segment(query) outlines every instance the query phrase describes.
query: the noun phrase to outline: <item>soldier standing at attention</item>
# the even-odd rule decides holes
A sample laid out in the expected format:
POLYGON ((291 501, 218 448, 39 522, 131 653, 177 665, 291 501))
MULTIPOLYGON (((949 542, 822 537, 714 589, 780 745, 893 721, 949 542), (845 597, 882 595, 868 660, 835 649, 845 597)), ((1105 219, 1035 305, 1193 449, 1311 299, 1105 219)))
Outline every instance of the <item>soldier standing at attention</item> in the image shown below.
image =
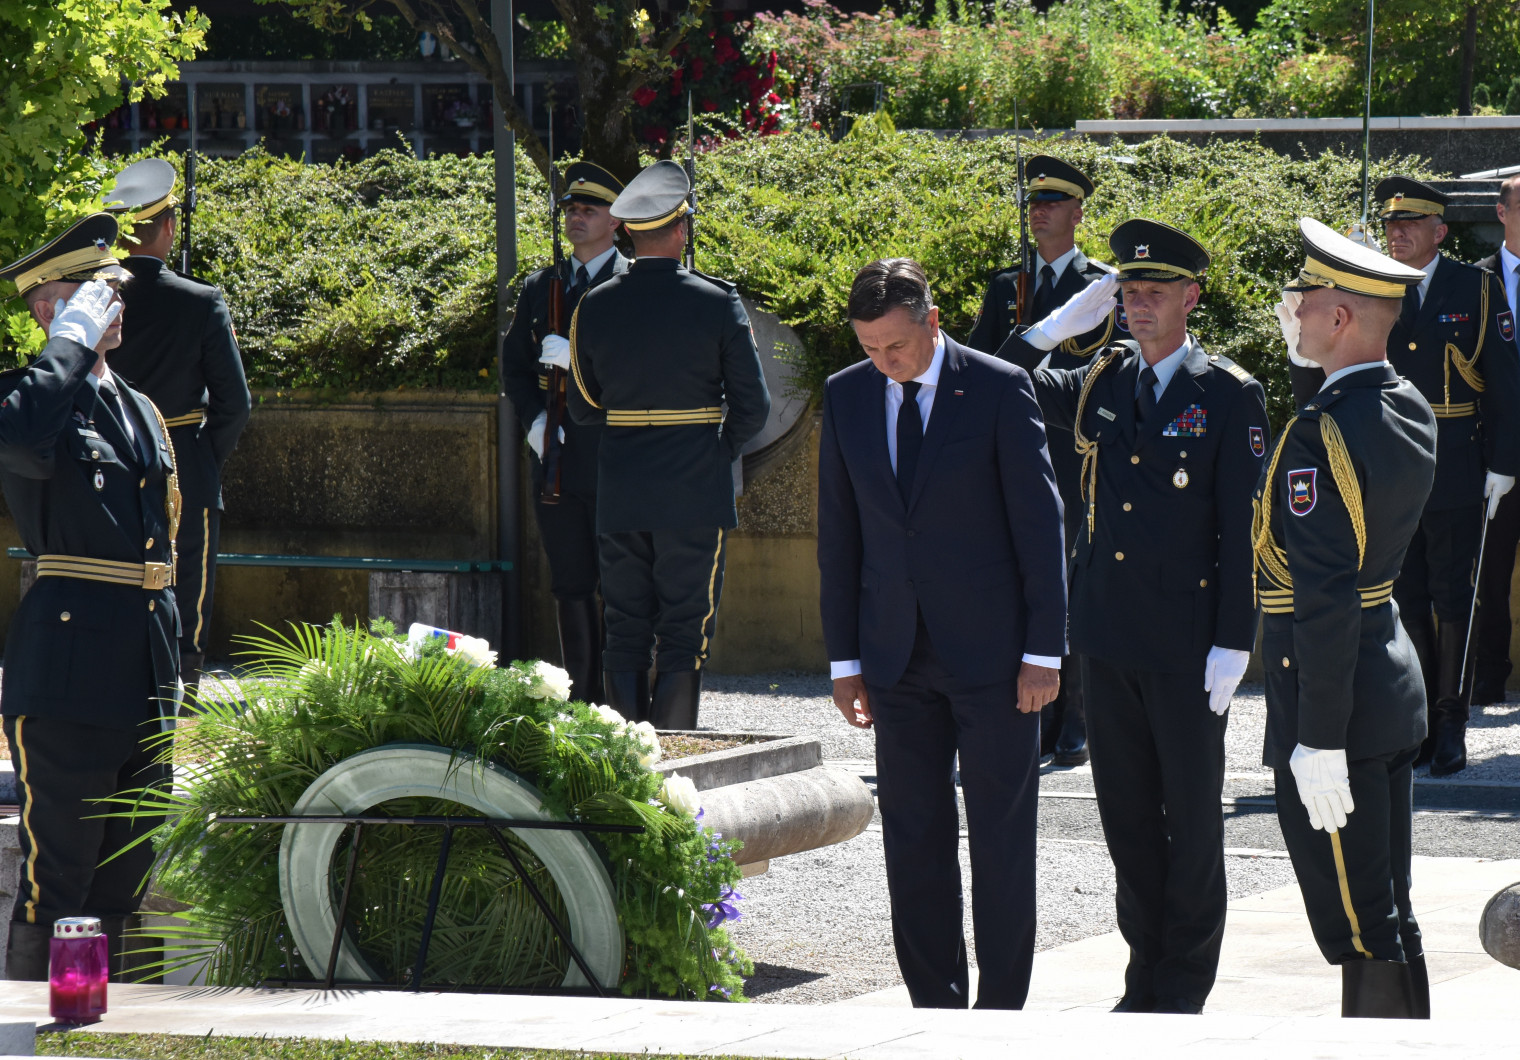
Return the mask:
POLYGON ((1047 423, 1072 431, 1084 462, 1079 534, 1071 549, 1069 622, 1071 651, 1081 659, 1093 777, 1105 837, 1117 874, 1117 919, 1131 953, 1117 1012, 1200 1013, 1215 980, 1226 911, 1221 798, 1224 774, 1226 713, 1254 645, 1256 613, 1252 584, 1251 494, 1268 441, 1263 388, 1244 369, 1207 351, 1186 329, 1210 255, 1188 235, 1160 222, 1133 219, 1117 227, 1108 240, 1118 265, 1131 340, 1110 346, 1081 369, 1036 369, 1033 380, 1047 423))
MULTIPOLYGON (((1082 219, 1084 201, 1095 190, 1092 181, 1082 172, 1052 156, 1031 157, 1025 167, 1029 228, 1035 242, 1035 259, 1028 267, 1036 287, 1025 319, 1039 323, 1032 327, 1016 321, 1018 280, 1024 263, 994 274, 968 345, 1016 364, 1031 373, 1038 367, 1069 369, 1082 367, 1115 336, 1117 314, 1111 311, 1114 283, 1098 287, 1098 282, 1111 275, 1113 269, 1088 259, 1075 245, 1075 230, 1082 219), (1065 309, 1067 303, 1085 290, 1088 301, 1065 309), (1096 318, 1079 326, 1077 319, 1096 318), (1082 312, 1088 305, 1099 307, 1091 312, 1082 312)), ((1052 755, 1056 766, 1080 766, 1089 760, 1079 660, 1070 655, 1063 660, 1059 695, 1041 714, 1041 756, 1052 755)), ((1050 434, 1049 451, 1065 510, 1067 541, 1077 541, 1083 505, 1080 494, 1080 460, 1069 431, 1059 430, 1050 434)))
POLYGON ((1316 941, 1327 961, 1343 969, 1342 1016, 1429 1018, 1431 1001, 1421 937, 1410 903, 1413 764, 1426 730, 1425 690, 1415 649, 1402 623, 1394 585, 1437 473, 1437 420, 1418 388, 1391 367, 1384 351, 1405 297, 1426 275, 1305 219, 1300 220, 1307 262, 1277 308, 1290 354, 1323 366, 1328 378, 1283 430, 1257 490, 1255 541, 1268 717, 1263 761, 1275 771, 1278 815, 1316 941))
POLYGON ((251 398, 227 306, 219 289, 176 271, 168 265, 176 235, 174 167, 160 159, 146 159, 125 168, 106 197, 107 209, 117 214, 124 227, 120 239, 129 253, 123 264, 132 277, 120 290, 124 305, 121 346, 110 355, 113 369, 163 410, 176 452, 185 513, 178 543, 177 598, 180 614, 181 677, 192 690, 203 666, 212 610, 222 502, 221 472, 250 416, 251 398))
POLYGON ((1432 777, 1456 773, 1466 766, 1465 734, 1471 698, 1471 653, 1464 659, 1483 521, 1492 518, 1520 472, 1520 360, 1515 347, 1515 325, 1503 285, 1494 274, 1438 253, 1448 229, 1442 219, 1448 198, 1432 187, 1406 177, 1391 177, 1377 184, 1375 194, 1386 229, 1389 257, 1423 272, 1423 279, 1403 292, 1402 309, 1388 336, 1387 355, 1395 371, 1418 387, 1436 415, 1438 433, 1436 478, 1395 587, 1401 617, 1420 655, 1429 699, 1429 735, 1416 766, 1428 763, 1432 777))
POLYGON ((603 665, 608 703, 632 721, 647 718, 660 729, 696 729, 703 667, 707 657, 721 594, 727 532, 738 525, 731 464, 766 421, 771 404, 747 314, 733 285, 684 268, 680 261, 690 218, 690 186, 683 168, 667 159, 644 169, 619 195, 611 210, 630 233, 637 257, 627 271, 589 292, 578 306, 571 326, 570 357, 575 386, 569 393, 570 411, 578 423, 606 425, 599 458, 597 523, 607 631, 603 665), (659 669, 652 694, 646 680, 652 656, 659 669))
POLYGON ((24 546, 37 557, 37 577, 11 620, 5 648, 3 723, 19 788, 21 866, 6 955, 7 979, 47 980, 53 921, 66 916, 96 916, 111 940, 113 973, 120 968, 123 930, 139 905, 154 850, 145 841, 107 862, 156 824, 146 819, 101 818, 100 800, 130 790, 168 783, 169 772, 143 740, 161 731, 161 708, 174 700, 179 667, 178 621, 172 584, 179 501, 170 434, 153 402, 113 375, 104 356, 120 343, 122 306, 115 287, 127 275, 110 252, 119 228, 110 214, 96 213, 0 271, 0 278, 14 283, 49 339, 41 355, 28 366, 0 374, 0 483, 24 546))
POLYGON ((611 215, 611 206, 624 186, 610 173, 591 162, 575 162, 566 169, 567 189, 561 198, 566 235, 573 248, 572 259, 561 264, 564 320, 550 322, 550 287, 555 275, 553 266, 532 273, 525 280, 503 349, 504 386, 522 424, 527 425, 527 441, 534 457, 532 463, 536 518, 549 565, 563 663, 572 680, 572 698, 598 703, 604 699, 601 675, 602 609, 597 596, 599 577, 596 530, 596 474, 602 427, 562 418, 560 441, 560 491, 557 501, 545 504, 545 436, 548 420, 550 368, 569 369, 568 320, 586 291, 627 270, 630 261, 613 246, 619 221, 611 215))

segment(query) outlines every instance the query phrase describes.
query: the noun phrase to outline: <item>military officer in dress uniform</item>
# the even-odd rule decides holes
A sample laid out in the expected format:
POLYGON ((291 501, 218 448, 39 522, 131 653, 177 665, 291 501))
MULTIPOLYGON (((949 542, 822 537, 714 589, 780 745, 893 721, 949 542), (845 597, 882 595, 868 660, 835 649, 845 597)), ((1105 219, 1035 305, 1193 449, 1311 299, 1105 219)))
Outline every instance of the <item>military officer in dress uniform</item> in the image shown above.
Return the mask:
POLYGON ((113 968, 120 966, 122 931, 138 907, 154 851, 144 842, 109 862, 105 861, 153 827, 149 820, 101 819, 101 798, 169 781, 169 772, 144 740, 160 731, 164 705, 172 712, 178 674, 178 620, 172 586, 179 501, 170 433, 154 403, 112 374, 105 355, 120 343, 122 307, 115 288, 127 275, 110 252, 119 228, 111 215, 97 212, 0 271, 0 278, 13 282, 49 338, 40 358, 0 376, 0 483, 24 547, 37 556, 37 578, 12 618, 5 648, 3 714, 19 791, 21 864, 6 956, 8 979, 46 980, 53 921, 63 916, 98 916, 112 942, 113 968))
MULTIPOLYGON (((1028 268, 1035 286, 1026 320, 1037 322, 1034 327, 1016 321, 1018 279, 1025 268, 1023 262, 994 274, 968 345, 1013 362, 1031 373, 1038 367, 1079 368, 1114 338, 1118 313, 1110 313, 1089 327, 1074 331, 1069 311, 1063 326, 1048 317, 1078 294, 1113 273, 1110 267, 1088 259, 1075 245, 1075 229, 1082 219, 1084 201, 1095 189, 1087 175, 1056 158, 1042 155, 1031 158, 1025 168, 1030 227, 1037 251, 1028 268)), ((1079 661, 1072 655, 1063 660, 1060 694, 1042 713, 1042 755, 1052 755, 1055 766, 1084 765, 1088 755, 1079 661)), ((1066 513, 1066 540, 1076 541, 1081 510, 1079 475, 1081 462, 1067 431, 1058 431, 1050 438, 1050 454, 1066 513)), ((1094 294, 1097 301, 1108 306, 1113 284, 1094 294)))
POLYGON ((608 702, 630 719, 648 718, 660 729, 696 728, 703 665, 707 657, 722 589, 726 536, 737 524, 731 464, 768 419, 770 400, 746 311, 733 285, 684 268, 680 261, 689 222, 689 184, 681 166, 666 159, 645 169, 620 193, 611 210, 630 233, 637 257, 624 274, 611 278, 582 299, 571 323, 570 358, 575 386, 569 393, 570 411, 578 423, 606 425, 599 457, 597 523, 607 630, 603 664, 608 702), (652 697, 646 681, 652 653, 659 669, 652 697))
POLYGON ((250 415, 251 398, 228 309, 219 289, 176 271, 168 265, 176 234, 175 168, 162 159, 145 159, 123 169, 105 203, 123 227, 121 239, 129 254, 123 264, 133 278, 120 289, 124 305, 121 346, 110 354, 113 371, 133 385, 163 411, 173 439, 185 512, 178 547, 177 600, 180 610, 182 679, 192 688, 203 665, 213 603, 222 501, 221 472, 250 415))
POLYGON ((1343 1016, 1429 1017, 1431 1000, 1420 935, 1410 902, 1412 767, 1426 729, 1424 684, 1417 653, 1401 621, 1395 586, 1410 540, 1417 532, 1437 470, 1437 418, 1415 384, 1397 374, 1384 354, 1405 293, 1426 275, 1305 219, 1299 222, 1308 261, 1278 307, 1289 351, 1322 366, 1329 376, 1281 434, 1258 487, 1255 537, 1268 713, 1264 759, 1275 770, 1278 814, 1316 941, 1327 960, 1343 969, 1343 1016))
POLYGON ((620 222, 611 215, 611 207, 624 185, 602 167, 584 161, 571 164, 565 172, 567 189, 560 199, 573 257, 561 264, 564 320, 549 322, 552 266, 527 276, 503 347, 504 386, 526 431, 531 451, 536 515, 549 565, 563 662, 572 680, 572 698, 601 703, 602 608, 597 595, 599 577, 596 533, 596 474, 602 425, 580 423, 562 415, 560 459, 560 493, 557 501, 545 502, 543 461, 548 414, 550 369, 569 369, 568 326, 570 315, 588 290, 627 270, 629 261, 613 244, 620 222))
MULTIPOLYGON (((1187 315, 1197 303, 1209 253, 1184 232, 1156 221, 1132 219, 1110 235, 1132 339, 1108 347, 1080 369, 1038 369, 1033 376, 1047 423, 1072 431, 1084 464, 1079 533, 1071 549, 1069 624, 1072 653, 1081 657, 1094 784, 1107 844, 1117 872, 1117 919, 1131 952, 1118 1012, 1200 1012, 1215 979, 1226 908, 1221 800, 1227 708, 1254 646, 1256 617, 1251 580, 1251 491, 1268 441, 1263 387, 1242 368, 1205 348, 1187 331, 1187 315)), ((1111 294, 1091 311, 1098 318, 1115 307, 1111 294)))
POLYGON ((1420 655, 1430 697, 1430 737, 1417 764, 1429 763, 1432 776, 1450 775, 1466 767, 1465 732, 1469 714, 1472 652, 1464 660, 1483 523, 1492 517, 1520 471, 1520 363, 1515 344, 1515 325, 1501 281, 1491 273, 1438 253, 1447 228, 1442 219, 1449 198, 1432 187, 1406 177, 1391 177, 1377 184, 1376 193, 1391 258, 1423 272, 1423 279, 1404 293, 1401 313, 1391 330, 1386 351, 1394 369, 1417 387, 1435 412, 1439 438, 1435 481, 1395 589, 1401 616, 1420 655))

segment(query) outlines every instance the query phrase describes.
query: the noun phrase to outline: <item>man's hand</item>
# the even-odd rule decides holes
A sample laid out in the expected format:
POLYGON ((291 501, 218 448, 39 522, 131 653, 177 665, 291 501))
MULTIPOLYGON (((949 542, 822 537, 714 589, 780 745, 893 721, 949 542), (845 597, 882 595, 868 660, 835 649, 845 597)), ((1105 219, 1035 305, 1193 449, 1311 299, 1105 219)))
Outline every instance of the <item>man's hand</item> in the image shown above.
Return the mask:
POLYGON ((1312 827, 1332 834, 1345 826, 1348 816, 1354 809, 1349 783, 1347 759, 1345 749, 1317 749, 1298 744, 1290 758, 1290 766, 1300 797, 1308 813, 1312 827))
POLYGON ((1514 486, 1516 482, 1515 476, 1503 475, 1489 471, 1486 476, 1484 495, 1487 500, 1487 518, 1491 520, 1495 517, 1501 500, 1514 486))
POLYGON ((1025 334, 1025 339, 1040 349, 1050 350, 1064 340, 1078 336, 1094 329, 1105 320, 1118 304, 1116 293, 1118 282, 1115 274, 1109 274, 1091 284, 1049 314, 1025 334))
POLYGON ((67 338, 93 350, 101 341, 107 329, 122 311, 122 303, 115 298, 115 291, 103 280, 92 280, 81 285, 66 303, 61 298, 54 303, 54 315, 48 330, 49 336, 67 338))
POLYGON ((1302 356, 1299 352, 1301 324, 1296 314, 1303 298, 1303 292, 1284 290, 1281 295, 1281 300, 1273 307, 1280 326, 1286 347, 1287 356, 1292 364, 1301 367, 1320 367, 1317 363, 1302 356))
POLYGON ((1018 702, 1018 710, 1023 713, 1038 712, 1041 708, 1054 700, 1060 689, 1060 670, 1027 662, 1022 663, 1017 680, 1018 702))
POLYGON ((528 429, 526 439, 528 444, 538 459, 542 460, 547 422, 547 412, 539 412, 528 429))
POLYGON ((568 371, 570 367, 570 346, 568 340, 561 336, 552 334, 547 336, 542 340, 541 347, 540 365, 549 368, 555 367, 568 371))
POLYGON ((1233 694, 1244 675, 1249 661, 1249 652, 1212 646, 1206 660, 1204 690, 1210 693, 1209 708, 1217 715, 1222 715, 1228 710, 1233 694))
POLYGON ((835 705, 850 725, 863 729, 872 728, 873 720, 869 705, 867 691, 862 676, 857 674, 833 679, 833 697, 835 705))

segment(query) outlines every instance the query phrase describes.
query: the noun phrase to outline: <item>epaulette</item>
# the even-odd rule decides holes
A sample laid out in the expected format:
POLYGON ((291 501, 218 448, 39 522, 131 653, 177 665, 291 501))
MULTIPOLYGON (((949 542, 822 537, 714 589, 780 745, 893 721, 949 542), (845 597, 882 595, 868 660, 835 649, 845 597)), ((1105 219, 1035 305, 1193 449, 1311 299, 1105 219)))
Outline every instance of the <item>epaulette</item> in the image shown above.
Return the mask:
POLYGON ((1104 355, 1113 354, 1121 357, 1129 353, 1140 354, 1140 346, 1137 340, 1119 340, 1103 348, 1100 352, 1104 355))
POLYGON ((1227 372, 1242 383, 1250 383, 1254 377, 1245 369, 1229 358, 1219 354, 1209 354, 1208 358, 1210 365, 1221 369, 1227 372))
POLYGON ((1317 419, 1348 392, 1345 388, 1337 388, 1327 392, 1323 391, 1317 394, 1298 411, 1297 416, 1301 419, 1317 419))
POLYGON ((1107 274, 1118 275, 1118 270, 1116 267, 1103 262, 1092 259, 1088 259, 1088 265, 1097 269, 1100 273, 1107 274))
POLYGON ((737 285, 729 281, 703 273, 691 268, 690 273, 707 281, 718 287, 726 293, 734 292, 737 288, 737 285))

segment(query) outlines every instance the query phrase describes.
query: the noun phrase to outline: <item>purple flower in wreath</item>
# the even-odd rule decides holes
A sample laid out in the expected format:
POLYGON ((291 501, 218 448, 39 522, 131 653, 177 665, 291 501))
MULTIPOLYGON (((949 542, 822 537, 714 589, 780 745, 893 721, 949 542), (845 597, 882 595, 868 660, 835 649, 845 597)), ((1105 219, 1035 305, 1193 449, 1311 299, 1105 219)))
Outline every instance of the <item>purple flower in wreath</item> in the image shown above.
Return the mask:
POLYGON ((744 899, 744 896, 731 888, 727 888, 715 903, 702 905, 704 910, 711 916, 706 926, 710 929, 715 928, 726 921, 737 921, 743 917, 737 908, 735 903, 744 899))

